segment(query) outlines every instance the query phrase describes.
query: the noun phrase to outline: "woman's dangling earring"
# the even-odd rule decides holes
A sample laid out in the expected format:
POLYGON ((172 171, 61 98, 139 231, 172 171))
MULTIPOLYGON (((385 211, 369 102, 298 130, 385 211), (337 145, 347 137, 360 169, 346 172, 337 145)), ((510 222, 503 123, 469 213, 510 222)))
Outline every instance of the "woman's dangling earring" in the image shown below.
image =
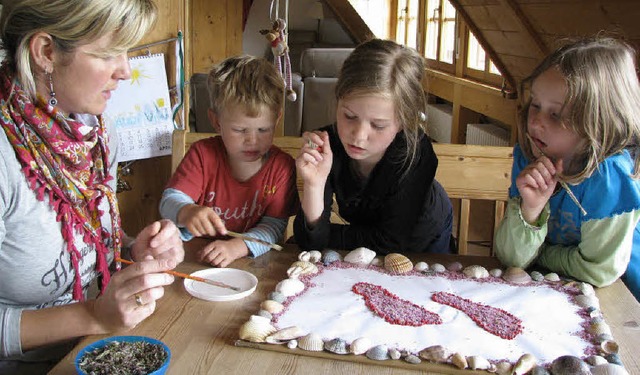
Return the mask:
POLYGON ((47 77, 49 85, 49 94, 50 98, 48 102, 50 106, 54 107, 57 103, 57 99, 55 98, 56 94, 54 90, 53 85, 52 72, 51 72, 47 69, 46 68, 45 73, 47 77))

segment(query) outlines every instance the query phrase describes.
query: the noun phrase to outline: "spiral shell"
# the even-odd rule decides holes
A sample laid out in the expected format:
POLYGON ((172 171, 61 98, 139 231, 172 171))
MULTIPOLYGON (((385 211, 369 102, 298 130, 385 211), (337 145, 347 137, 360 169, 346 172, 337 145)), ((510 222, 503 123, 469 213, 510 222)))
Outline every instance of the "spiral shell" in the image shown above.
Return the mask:
POLYGON ((403 274, 413 270, 413 265, 411 261, 405 256, 401 254, 396 253, 392 253, 385 256, 384 261, 384 268, 388 271, 395 274, 403 274))
POLYGON ((359 355, 363 354, 373 346, 371 340, 365 337, 360 337, 353 341, 350 346, 350 351, 352 354, 359 355))
POLYGON ((266 337, 270 335, 276 331, 276 328, 272 326, 268 319, 257 315, 252 315, 249 320, 240 327, 239 334, 240 339, 258 343, 265 342, 266 337))
POLYGON ((284 307, 281 303, 271 300, 265 300, 260 304, 260 308, 272 314, 276 314, 281 312, 284 308, 284 307))
POLYGON ((470 278, 477 279, 481 279, 489 277, 489 273, 488 272, 484 267, 477 265, 474 265, 464 268, 463 273, 466 276, 470 278))
POLYGON ((364 247, 360 247, 353 250, 346 255, 343 260, 346 262, 358 265, 366 266, 370 264, 373 259, 375 258, 376 254, 374 251, 364 247))
POLYGON ((314 333, 310 333, 298 339, 298 348, 308 351, 322 351, 324 347, 324 343, 320 335, 314 333))
POLYGON ((305 261, 295 261, 290 267, 287 271, 287 275, 291 278, 297 278, 300 276, 310 274, 314 274, 318 272, 317 266, 313 263, 305 261))

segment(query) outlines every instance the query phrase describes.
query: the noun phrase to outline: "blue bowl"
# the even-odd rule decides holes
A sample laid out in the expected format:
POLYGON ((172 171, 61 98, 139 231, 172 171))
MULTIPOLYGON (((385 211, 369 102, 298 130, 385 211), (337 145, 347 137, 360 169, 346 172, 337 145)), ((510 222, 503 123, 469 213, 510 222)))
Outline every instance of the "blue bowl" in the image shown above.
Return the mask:
POLYGON ((94 350, 105 346, 113 341, 126 342, 137 342, 141 341, 153 344, 157 344, 161 345, 168 355, 166 359, 160 368, 152 372, 148 373, 148 375, 158 375, 165 374, 171 358, 171 353, 169 347, 161 341, 149 337, 141 336, 113 336, 95 342, 83 348, 77 355, 75 361, 75 367, 78 374, 82 375, 86 375, 86 373, 80 369, 79 365, 81 360, 86 353, 94 351, 94 350))

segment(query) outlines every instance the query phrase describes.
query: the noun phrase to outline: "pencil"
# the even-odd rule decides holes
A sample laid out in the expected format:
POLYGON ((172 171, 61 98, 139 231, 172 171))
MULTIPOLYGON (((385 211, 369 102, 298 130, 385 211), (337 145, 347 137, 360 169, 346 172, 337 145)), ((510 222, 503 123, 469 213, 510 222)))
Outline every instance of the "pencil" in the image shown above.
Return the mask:
MULTIPOLYGON (((561 180, 558 180, 561 186, 568 194, 571 199, 578 207, 583 215, 587 216, 587 212, 582 206, 569 187, 567 183, 561 180)), ((529 134, 527 133, 526 135, 531 145, 533 145, 538 152, 544 156, 546 156, 546 155, 538 146, 533 140, 529 134)))
POLYGON ((248 236, 235 232, 227 230, 227 235, 234 237, 240 238, 244 240, 255 242, 269 247, 279 251, 283 250, 282 246, 264 241, 259 239, 248 236))
MULTIPOLYGON (((240 291, 240 288, 221 282, 207 279, 200 277, 187 274, 175 271, 169 270, 162 272, 169 274, 179 277, 209 284, 215 286, 223 288, 230 289, 236 291, 240 291)), ((119 258, 114 259, 118 262, 126 264, 134 264, 135 262, 119 258)))

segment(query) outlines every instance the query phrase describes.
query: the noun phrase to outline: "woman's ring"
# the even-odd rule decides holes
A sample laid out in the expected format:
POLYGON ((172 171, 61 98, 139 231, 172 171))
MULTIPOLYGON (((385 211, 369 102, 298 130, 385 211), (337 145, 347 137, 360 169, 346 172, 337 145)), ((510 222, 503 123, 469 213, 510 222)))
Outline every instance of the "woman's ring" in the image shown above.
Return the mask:
POLYGON ((144 304, 140 295, 139 294, 135 294, 134 296, 136 304, 139 307, 143 306, 144 304))

